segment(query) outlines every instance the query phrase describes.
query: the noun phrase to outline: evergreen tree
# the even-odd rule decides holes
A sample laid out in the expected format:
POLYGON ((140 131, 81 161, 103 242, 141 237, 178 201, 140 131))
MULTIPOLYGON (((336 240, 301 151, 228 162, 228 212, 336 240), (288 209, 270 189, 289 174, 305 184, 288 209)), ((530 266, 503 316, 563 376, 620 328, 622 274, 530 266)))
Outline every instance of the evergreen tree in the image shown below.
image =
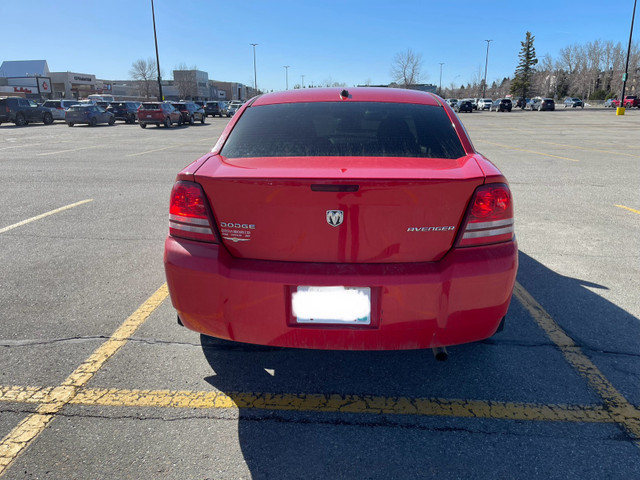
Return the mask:
POLYGON ((519 63, 516 68, 510 91, 513 95, 517 95, 526 98, 535 70, 535 66, 538 62, 535 51, 534 42, 535 37, 530 32, 526 32, 526 37, 524 42, 521 42, 522 48, 519 54, 519 63))

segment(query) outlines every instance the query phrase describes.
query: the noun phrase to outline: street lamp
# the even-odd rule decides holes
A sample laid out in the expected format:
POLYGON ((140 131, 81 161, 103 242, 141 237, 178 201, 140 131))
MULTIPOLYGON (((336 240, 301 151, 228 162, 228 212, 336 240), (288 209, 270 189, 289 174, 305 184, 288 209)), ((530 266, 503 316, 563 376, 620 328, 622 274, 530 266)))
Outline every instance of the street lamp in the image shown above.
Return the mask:
POLYGON ((253 47, 253 55, 254 75, 254 84, 255 94, 257 94, 258 93, 257 84, 256 61, 256 52, 255 47, 259 44, 255 43, 251 43, 253 44, 249 44, 253 47))
POLYGON ((159 90, 159 100, 162 101, 164 100, 162 89, 161 80, 161 74, 160 70, 159 57, 157 39, 155 20, 154 4, 154 0, 151 0, 152 14, 154 34, 155 45, 157 65, 157 78, 159 90))
POLYGON ((486 57, 485 64, 484 84, 483 85, 483 98, 487 97, 486 96, 486 85, 487 79, 486 81, 487 76, 488 58, 490 41, 491 42, 494 40, 485 40, 487 43, 486 57))
POLYGON ((442 95, 442 70, 444 63, 439 63, 440 67, 440 74, 439 91, 439 95, 442 95))
POLYGON ((623 75, 623 80, 622 91, 620 101, 620 107, 617 111, 618 115, 624 114, 624 102, 626 86, 626 83, 628 75, 628 70, 630 54, 631 47, 634 22, 635 17, 637 0, 634 0, 634 5, 631 23, 629 42, 627 56, 626 61, 625 72, 623 75))
POLYGON ((288 90, 288 68, 290 68, 290 66, 288 65, 282 67, 285 68, 286 86, 286 90, 288 90))

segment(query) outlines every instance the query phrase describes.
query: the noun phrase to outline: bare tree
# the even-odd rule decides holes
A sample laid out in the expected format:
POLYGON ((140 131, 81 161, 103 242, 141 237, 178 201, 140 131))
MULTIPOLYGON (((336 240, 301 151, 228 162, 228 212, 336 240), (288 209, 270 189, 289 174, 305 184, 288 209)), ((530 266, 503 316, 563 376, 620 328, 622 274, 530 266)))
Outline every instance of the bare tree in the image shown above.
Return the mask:
POLYGON ((145 60, 140 58, 133 63, 129 73, 132 79, 139 81, 141 85, 140 91, 140 95, 142 95, 149 99, 153 96, 158 96, 157 77, 157 66, 155 61, 152 57, 145 60))
POLYGON ((391 74, 393 81, 403 88, 408 88, 412 85, 416 84, 420 81, 422 64, 422 55, 414 53, 410 48, 406 52, 396 54, 391 69, 391 74))

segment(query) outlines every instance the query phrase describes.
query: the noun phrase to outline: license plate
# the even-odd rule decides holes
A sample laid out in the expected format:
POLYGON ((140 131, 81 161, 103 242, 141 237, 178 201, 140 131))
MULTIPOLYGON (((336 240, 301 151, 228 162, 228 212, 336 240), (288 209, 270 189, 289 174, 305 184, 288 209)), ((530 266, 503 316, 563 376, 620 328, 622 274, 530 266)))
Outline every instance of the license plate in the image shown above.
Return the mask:
POLYGON ((328 287, 298 286, 296 291, 292 293, 292 310, 296 323, 303 324, 332 324, 355 325, 371 325, 371 289, 367 287, 352 287, 334 286, 328 287))

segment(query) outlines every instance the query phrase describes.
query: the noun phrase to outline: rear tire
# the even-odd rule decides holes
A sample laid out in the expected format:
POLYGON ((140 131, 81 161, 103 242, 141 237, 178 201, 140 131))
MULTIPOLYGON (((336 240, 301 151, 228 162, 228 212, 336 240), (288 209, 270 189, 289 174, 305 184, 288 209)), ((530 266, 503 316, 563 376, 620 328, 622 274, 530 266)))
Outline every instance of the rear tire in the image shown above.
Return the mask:
POLYGON ((113 126, 115 122, 115 118, 113 116, 109 118, 108 125, 113 126))
POLYGON ((97 125, 97 121, 95 117, 92 117, 89 122, 89 126, 91 127, 95 127, 97 125))
POLYGON ((168 128, 172 125, 172 122, 170 118, 168 117, 166 117, 164 121, 164 125, 167 129, 168 128))
POLYGON ((147 127, 147 124, 141 123, 140 125, 141 129, 142 127, 143 129, 147 127))
POLYGON ((53 119, 52 114, 48 113, 45 113, 43 117, 43 123, 46 125, 50 125, 53 123, 53 119))
POLYGON ((74 123, 68 123, 69 128, 70 127, 73 127, 74 125, 74 123))
POLYGON ((23 114, 20 113, 16 115, 15 121, 15 125, 19 126, 23 126, 27 124, 26 120, 23 114))

